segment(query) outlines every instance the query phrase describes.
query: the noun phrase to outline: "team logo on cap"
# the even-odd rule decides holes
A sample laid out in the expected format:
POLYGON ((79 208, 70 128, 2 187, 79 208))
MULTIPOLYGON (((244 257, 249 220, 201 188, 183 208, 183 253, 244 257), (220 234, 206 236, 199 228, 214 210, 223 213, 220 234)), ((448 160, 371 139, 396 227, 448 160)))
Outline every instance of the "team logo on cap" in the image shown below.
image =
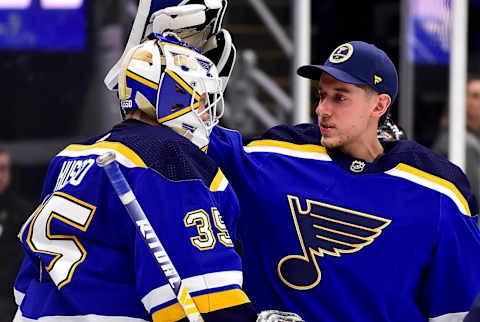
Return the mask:
POLYGON ((345 61, 349 59, 352 55, 354 50, 353 46, 349 43, 345 43, 336 48, 332 53, 329 58, 329 61, 333 63, 340 63, 345 61))

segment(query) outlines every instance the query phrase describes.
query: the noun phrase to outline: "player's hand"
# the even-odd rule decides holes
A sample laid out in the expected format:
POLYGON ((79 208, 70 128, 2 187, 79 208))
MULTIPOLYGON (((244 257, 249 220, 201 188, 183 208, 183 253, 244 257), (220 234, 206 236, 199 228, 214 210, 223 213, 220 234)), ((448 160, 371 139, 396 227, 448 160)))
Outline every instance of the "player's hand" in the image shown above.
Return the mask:
POLYGON ((267 311, 262 311, 258 316, 256 321, 259 322, 304 322, 304 320, 298 315, 294 313, 274 310, 265 310, 267 311))

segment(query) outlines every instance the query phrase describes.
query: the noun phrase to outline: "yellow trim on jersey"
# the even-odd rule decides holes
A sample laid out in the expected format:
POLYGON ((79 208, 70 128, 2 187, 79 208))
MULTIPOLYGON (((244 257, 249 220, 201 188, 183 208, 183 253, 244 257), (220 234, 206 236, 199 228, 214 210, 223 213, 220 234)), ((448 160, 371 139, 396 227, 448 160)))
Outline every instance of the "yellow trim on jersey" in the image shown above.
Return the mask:
POLYGON ((121 143, 117 142, 102 141, 91 145, 85 145, 73 144, 66 147, 64 151, 86 151, 97 148, 104 149, 111 149, 116 151, 120 153, 130 160, 135 166, 140 167, 147 168, 146 164, 143 161, 135 152, 126 146, 121 143))
POLYGON ((128 70, 126 71, 126 75, 135 80, 139 82, 156 90, 158 90, 159 85, 151 81, 136 74, 128 70))
MULTIPOLYGON (((82 205, 91 210, 91 212, 84 226, 81 226, 74 222, 65 218, 58 214, 53 212, 53 213, 49 215, 46 227, 46 236, 52 240, 58 239, 63 240, 72 240, 80 250, 82 254, 81 258, 72 266, 68 275, 67 278, 57 285, 58 289, 71 282, 72 276, 78 265, 86 259, 87 252, 75 235, 55 235, 51 234, 50 224, 53 218, 61 221, 82 231, 87 231, 97 207, 78 199, 68 194, 61 192, 54 192, 46 201, 50 200, 54 196, 61 196, 74 202, 82 205)), ((31 222, 26 240, 28 245, 33 252, 42 253, 55 256, 46 267, 46 270, 50 272, 55 264, 62 256, 62 254, 43 250, 39 250, 33 245, 32 238, 32 232, 35 222, 41 211, 46 206, 47 202, 45 202, 38 209, 35 216, 31 222)))
POLYGON ((209 189, 213 192, 218 191, 219 188, 222 182, 225 178, 225 176, 221 170, 222 169, 218 169, 217 173, 211 183, 209 189))
POLYGON ((200 95, 193 90, 191 86, 190 86, 181 79, 177 74, 170 70, 166 70, 166 73, 170 75, 173 79, 192 95, 194 95, 194 99, 198 101, 192 105, 194 106, 189 106, 182 109, 176 112, 158 120, 159 123, 162 123, 178 117, 183 115, 189 112, 193 109, 193 110, 198 109, 199 105, 200 97, 200 95))
POLYGON ((325 154, 327 154, 326 148, 322 146, 310 144, 305 144, 301 145, 288 142, 279 141, 273 140, 258 140, 252 142, 247 145, 247 147, 258 146, 267 146, 283 148, 297 151, 308 152, 315 152, 325 154))
MULTIPOLYGON (((224 291, 196 296, 193 299, 198 308, 201 313, 207 313, 243 304, 251 302, 250 301, 246 294, 241 289, 232 289, 224 291)), ((177 321, 185 318, 185 314, 181 307, 178 303, 175 303, 154 313, 153 312, 152 317, 154 322, 166 322, 177 321)))
POLYGON ((464 207, 466 211, 468 216, 472 216, 469 207, 468 203, 464 197, 454 184, 442 178, 433 175, 402 163, 400 163, 394 168, 408 173, 409 173, 422 178, 429 181, 441 186, 453 192, 460 202, 464 207))

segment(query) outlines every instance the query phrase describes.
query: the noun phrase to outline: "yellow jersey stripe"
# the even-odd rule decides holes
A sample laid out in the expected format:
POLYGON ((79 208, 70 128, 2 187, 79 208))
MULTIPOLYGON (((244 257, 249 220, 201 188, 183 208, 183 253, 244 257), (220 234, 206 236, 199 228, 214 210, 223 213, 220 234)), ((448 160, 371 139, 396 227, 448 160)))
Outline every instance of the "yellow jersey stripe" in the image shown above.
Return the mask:
POLYGON ((70 145, 56 156, 71 156, 69 157, 87 156, 93 154, 100 155, 108 151, 116 152, 117 161, 123 165, 129 167, 138 167, 147 168, 146 164, 143 161, 135 152, 126 146, 121 143, 117 142, 102 141, 91 145, 84 145, 74 144, 70 145))
MULTIPOLYGON (((195 276, 183 279, 183 282, 188 291, 192 294, 196 292, 232 285, 237 285, 241 287, 243 280, 243 276, 241 271, 231 270, 233 271, 226 271, 214 272, 195 276)), ((145 296, 142 298, 142 302, 149 313, 153 308, 164 304, 177 298, 169 285, 166 284, 151 291, 145 296)))
POLYGON ((226 188, 228 184, 228 181, 221 170, 219 168, 218 171, 216 175, 212 181, 209 188, 212 192, 220 191, 224 191, 226 188))
MULTIPOLYGON (((247 303, 251 302, 250 301, 246 294, 241 289, 233 289, 229 290, 196 296, 193 299, 198 308, 201 313, 207 313, 247 303)), ((185 314, 179 303, 175 303, 154 313, 153 312, 152 317, 154 322, 164 322, 177 321, 185 317, 185 314)))
POLYGON ((320 153, 327 154, 326 149, 325 147, 317 145, 309 144, 300 145, 287 142, 272 140, 256 140, 258 141, 254 141, 247 145, 248 147, 259 146, 265 146, 278 147, 292 150, 308 152, 316 152, 320 153))
POLYGON ((309 159, 323 161, 331 161, 331 159, 328 155, 326 151, 325 147, 310 144, 300 145, 287 142, 271 140, 257 140, 259 141, 254 141, 244 147, 245 152, 249 153, 260 152, 274 153, 300 158, 309 159))
POLYGON ((139 82, 152 88, 156 90, 158 89, 159 85, 136 74, 128 70, 127 69, 126 74, 127 76, 139 82))
POLYGON ((400 163, 393 169, 385 172, 388 174, 406 179, 421 185, 440 192, 446 195, 452 199, 463 214, 471 216, 471 214, 468 203, 465 198, 454 184, 442 178, 438 177, 405 164, 400 163))

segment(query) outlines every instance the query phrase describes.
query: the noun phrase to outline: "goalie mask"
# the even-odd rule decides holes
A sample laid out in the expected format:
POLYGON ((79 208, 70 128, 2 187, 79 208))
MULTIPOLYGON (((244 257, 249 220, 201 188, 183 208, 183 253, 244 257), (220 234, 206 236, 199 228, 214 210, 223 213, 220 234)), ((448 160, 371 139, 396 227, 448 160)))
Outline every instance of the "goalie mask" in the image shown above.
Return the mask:
POLYGON ((110 70, 104 79, 105 83, 110 90, 115 90, 120 72, 122 61, 131 48, 139 44, 143 38, 152 33, 161 34, 165 32, 174 32, 182 40, 191 44, 212 60, 216 66, 223 83, 224 90, 234 67, 236 56, 236 50, 229 32, 221 27, 227 4, 227 0, 140 0, 137 13, 122 57, 110 70))
POLYGON ((223 114, 224 105, 223 101, 222 84, 215 66, 210 60, 193 47, 172 37, 157 34, 153 34, 139 45, 129 50, 122 62, 118 84, 118 92, 122 110, 139 109, 154 118, 159 123, 169 127, 189 139, 202 150, 206 150, 212 128, 216 125, 223 114))

